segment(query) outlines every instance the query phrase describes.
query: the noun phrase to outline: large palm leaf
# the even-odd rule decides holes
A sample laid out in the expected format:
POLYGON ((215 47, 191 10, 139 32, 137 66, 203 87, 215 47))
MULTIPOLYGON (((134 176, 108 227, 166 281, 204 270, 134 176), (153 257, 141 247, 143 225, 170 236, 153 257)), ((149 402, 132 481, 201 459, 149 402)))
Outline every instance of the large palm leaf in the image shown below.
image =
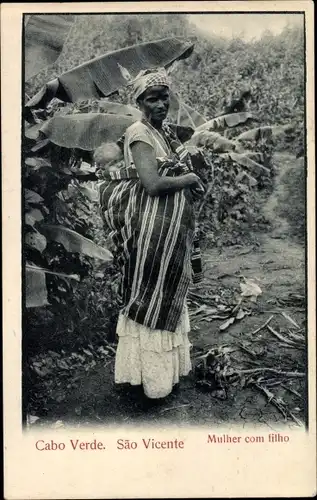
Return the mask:
POLYGON ((188 142, 189 145, 199 147, 204 147, 208 149, 212 149, 214 152, 218 153, 232 151, 241 151, 242 149, 239 143, 228 139, 217 133, 206 130, 196 130, 188 142))
POLYGON ((224 115, 219 116, 210 120, 207 122, 200 125, 197 129, 197 131, 210 130, 216 130, 221 131, 227 129, 225 128, 230 128, 235 127, 239 125, 248 123, 252 121, 258 121, 251 113, 247 112, 238 112, 240 113, 235 113, 224 115))
POLYGON ((46 269, 27 263, 25 267, 26 272, 25 279, 25 297, 26 301, 25 304, 27 308, 40 307, 50 305, 48 301, 48 296, 46 284, 46 279, 45 275, 48 274, 59 277, 64 279, 71 280, 80 281, 80 276, 72 274, 70 275, 53 271, 46 269))
POLYGON ((178 95, 174 92, 170 92, 170 107, 169 114, 172 119, 179 124, 183 126, 188 126, 193 128, 194 130, 201 125, 207 122, 204 116, 199 113, 188 105, 184 103, 178 95))
POLYGON ((100 113, 114 114, 125 115, 134 117, 137 120, 141 119, 143 113, 136 107, 128 104, 124 104, 103 99, 98 102, 98 109, 100 113))
MULTIPOLYGON (((57 115, 51 119, 41 124, 37 124, 26 129, 26 134, 28 138, 34 140, 39 139, 42 134, 53 143, 61 147, 93 151, 103 143, 111 142, 115 142, 120 139, 130 125, 141 117, 141 113, 135 108, 117 104, 115 108, 121 114, 109 113, 81 113, 70 115, 57 115), (125 109, 130 114, 125 114, 125 109)), ((172 127, 182 142, 187 141, 194 132, 192 128, 179 125, 172 125, 172 127)))
POLYGON ((28 15, 25 19, 25 35, 24 39, 25 43, 25 79, 26 81, 46 67, 54 63, 61 53, 63 46, 74 20, 74 15, 66 15, 62 14, 58 15, 28 15))
POLYGON ((276 138, 282 135, 286 135, 292 133, 294 129, 294 125, 280 125, 278 126, 263 126, 248 130, 240 134, 236 139, 240 141, 254 141, 256 142, 261 140, 265 140, 269 139, 276 138))
POLYGON ((252 159, 252 152, 250 158, 248 152, 244 153, 228 152, 220 155, 223 158, 232 160, 239 165, 246 168, 248 170, 257 178, 264 176, 270 176, 270 170, 252 159))
POLYGON ((107 249, 98 245, 91 240, 70 229, 60 225, 44 224, 40 224, 41 231, 47 239, 57 242, 63 245, 67 252, 84 254, 92 258, 98 259, 109 263, 113 257, 112 253, 107 249))
POLYGON ((181 39, 173 37, 139 44, 111 52, 80 65, 73 69, 64 73, 50 82, 26 104, 28 108, 44 108, 52 98, 56 97, 66 102, 74 102, 87 99, 108 96, 127 84, 126 73, 134 77, 143 69, 162 66, 168 68, 174 61, 186 58, 192 53, 194 45, 181 39))
POLYGON ((135 121, 134 117, 126 115, 120 115, 101 113, 87 113, 63 116, 56 116, 44 123, 41 129, 41 133, 45 135, 50 141, 59 146, 68 148, 79 149, 90 151, 94 150, 104 142, 116 142, 124 133, 127 128, 135 121))

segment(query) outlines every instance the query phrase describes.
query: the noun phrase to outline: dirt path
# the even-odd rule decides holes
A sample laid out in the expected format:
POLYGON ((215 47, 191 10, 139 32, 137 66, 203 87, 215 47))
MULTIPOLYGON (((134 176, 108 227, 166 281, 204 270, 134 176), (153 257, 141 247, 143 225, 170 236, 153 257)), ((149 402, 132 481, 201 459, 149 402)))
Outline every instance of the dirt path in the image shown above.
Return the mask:
MULTIPOLYGON (((301 328, 305 328, 306 319, 304 306, 305 256, 303 248, 288 240, 260 235, 257 246, 210 250, 203 254, 206 268, 204 285, 199 287, 199 293, 217 294, 230 300, 234 290, 238 290, 241 277, 257 279, 262 291, 251 314, 230 326, 224 332, 218 329, 223 320, 206 321, 193 318, 190 338, 193 344, 192 359, 202 350, 206 351, 213 346, 226 346, 231 349, 230 360, 235 367, 246 369, 269 367, 285 371, 305 371, 305 345, 298 348, 282 343, 266 327, 255 334, 251 333, 262 325, 273 315, 270 324, 276 333, 286 332, 295 327, 281 312, 287 313, 301 328), (248 350, 259 354, 252 355, 248 350), (241 348, 241 342, 246 348, 241 348)), ((196 380, 193 373, 181 382, 180 388, 158 405, 147 409, 140 407, 134 399, 116 389, 114 383, 114 358, 82 372, 78 388, 67 390, 66 397, 61 403, 48 403, 45 413, 37 425, 89 425, 108 424, 133 425, 146 423, 183 426, 189 424, 220 426, 233 423, 242 425, 249 424, 273 428, 285 422, 285 415, 269 401, 270 393, 266 395, 253 385, 243 387, 243 382, 226 386, 226 399, 222 400, 196 386, 196 380)), ((305 378, 293 378, 284 376, 277 379, 274 386, 274 376, 269 390, 277 397, 282 399, 288 409, 287 425, 296 427, 296 419, 305 420, 305 378)))

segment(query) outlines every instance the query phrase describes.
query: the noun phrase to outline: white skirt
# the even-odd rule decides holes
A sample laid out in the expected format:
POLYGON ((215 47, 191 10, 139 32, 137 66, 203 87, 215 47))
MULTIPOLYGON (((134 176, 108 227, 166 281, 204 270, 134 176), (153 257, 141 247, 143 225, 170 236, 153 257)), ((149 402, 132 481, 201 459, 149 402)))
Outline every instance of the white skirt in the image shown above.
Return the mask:
POLYGON ((132 385, 143 385, 144 392, 148 398, 161 398, 166 396, 172 391, 173 385, 178 383, 180 376, 188 375, 192 368, 190 356, 190 350, 191 346, 188 336, 190 329, 188 310, 185 306, 176 331, 172 332, 161 330, 154 330, 144 326, 120 314, 117 326, 117 334, 119 338, 116 355, 115 366, 115 384, 128 383, 132 385))

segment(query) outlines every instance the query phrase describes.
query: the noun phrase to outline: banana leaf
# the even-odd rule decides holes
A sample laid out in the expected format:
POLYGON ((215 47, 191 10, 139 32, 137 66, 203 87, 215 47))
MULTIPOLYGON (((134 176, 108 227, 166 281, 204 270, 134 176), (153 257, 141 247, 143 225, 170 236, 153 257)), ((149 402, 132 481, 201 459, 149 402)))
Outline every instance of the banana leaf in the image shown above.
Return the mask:
POLYGON ((25 159, 25 164, 30 167, 34 170, 38 170, 43 167, 51 167, 51 163, 47 160, 45 158, 37 157, 30 157, 25 159))
POLYGON ((207 130, 196 130, 196 131, 188 142, 189 145, 199 147, 205 147, 211 149, 215 152, 220 153, 231 151, 241 151, 241 146, 237 143, 228 139, 215 132, 211 132, 207 130))
MULTIPOLYGON (((112 101, 106 98, 98 100, 93 99, 79 102, 76 106, 76 109, 71 112, 74 113, 84 113, 97 112, 111 114, 120 114, 134 117, 139 120, 142 115, 141 111, 136 107, 132 105, 128 104, 123 104, 119 102, 112 101)), ((64 112, 58 114, 64 115, 71 114, 68 111, 71 105, 64 105, 63 108, 64 112)))
POLYGON ((229 158, 239 165, 244 167, 251 171, 256 178, 260 177, 264 175, 269 176, 270 174, 270 170, 251 159, 247 154, 241 153, 230 152, 230 153, 221 154, 220 156, 224 158, 229 158))
POLYGON ((292 125, 286 125, 284 126, 266 126, 254 128, 250 130, 246 131, 239 135, 236 139, 240 141, 256 141, 274 138, 278 137, 278 136, 290 133, 295 129, 292 125))
POLYGON ((39 141, 31 148, 29 152, 33 154, 39 154, 41 151, 41 154, 48 150, 50 142, 48 139, 44 139, 39 141))
MULTIPOLYGON (((170 104, 168 118, 170 120, 181 127, 194 129, 207 121, 202 115, 186 104, 182 102, 180 98, 172 91, 170 91, 170 104)), ((98 103, 99 113, 116 114, 132 116, 137 120, 141 119, 142 115, 141 111, 137 108, 133 106, 105 100, 100 100, 98 103)))
POLYGON ((25 137, 31 141, 33 141, 37 139, 39 135, 39 131, 43 124, 43 122, 39 122, 41 123, 37 123, 31 126, 27 125, 25 127, 24 134, 25 132, 25 137))
POLYGON ((261 152, 249 151, 244 151, 243 154, 245 155, 252 160, 253 160, 258 163, 262 164, 264 160, 263 154, 261 152))
POLYGON ((46 284, 45 273, 43 270, 35 267, 29 268, 31 267, 26 266, 26 271, 25 282, 26 286, 25 290, 26 306, 27 308, 34 307, 39 307, 49 305, 48 300, 46 284))
POLYGON ((53 143, 61 147, 79 149, 90 151, 94 150, 104 142, 115 142, 123 135, 125 131, 135 120, 132 116, 96 113, 79 114, 62 116, 56 116, 44 123, 40 131, 53 143))
POLYGON ((135 118, 135 120, 140 120, 142 116, 142 112, 136 107, 107 100, 100 100, 98 103, 99 112, 109 114, 116 114, 128 116, 135 118))
POLYGON ((208 130, 224 130, 227 128, 231 128, 253 121, 258 121, 251 113, 247 112, 241 112, 239 113, 234 113, 217 117, 212 119, 207 122, 202 124, 196 129, 197 131, 208 130))
POLYGON ((238 174, 236 178, 236 182, 243 182, 246 180, 250 187, 254 187, 257 186, 258 182, 256 179, 244 170, 238 174))
POLYGON ((184 103, 178 95, 171 91, 170 92, 170 103, 169 116, 179 125, 192 127, 194 130, 201 125, 207 122, 203 115, 202 115, 186 104, 184 103))
POLYGON ((76 281, 80 281, 80 276, 73 274, 70 275, 49 270, 30 264, 26 264, 25 268, 26 270, 26 287, 25 291, 26 305, 27 308, 36 307, 40 307, 50 305, 48 301, 46 282, 45 274, 53 275, 62 278, 71 279, 76 281))
POLYGON ((25 23, 25 77, 26 81, 37 74, 43 69, 56 61, 62 51, 65 40, 75 19, 73 15, 66 14, 54 15, 50 14, 48 15, 32 15, 26 16, 25 23))
POLYGON ((36 223, 37 222, 41 221, 45 218, 44 217, 42 213, 39 209, 35 208, 32 208, 32 209, 26 212, 25 215, 25 224, 33 227, 36 223))
POLYGON ((24 189, 24 199, 27 205, 28 204, 36 204, 34 205, 42 204, 44 200, 39 194, 32 190, 26 189, 24 189))
POLYGON ((188 126, 183 126, 183 124, 179 125, 169 122, 170 129, 174 130, 174 131, 180 141, 180 142, 185 143, 192 137, 194 133, 194 129, 192 127, 188 126))
MULTIPOLYGON (((128 127, 138 119, 137 115, 128 115, 108 113, 80 113, 71 115, 58 115, 43 123, 42 127, 38 131, 39 136, 41 134, 55 144, 61 147, 93 151, 103 143, 114 142, 120 139, 128 127)), ((194 131, 191 127, 184 127, 181 125, 170 124, 182 142, 187 141, 192 135, 194 131)), ((117 109, 120 110, 120 104, 117 109)))
MULTIPOLYGON (((168 116, 168 120, 174 122, 173 125, 177 123, 179 132, 186 135, 190 132, 192 134, 198 125, 206 122, 206 119, 199 113, 189 106, 182 102, 178 96, 174 92, 170 91, 170 106, 168 116)), ((131 116, 136 120, 140 120, 142 118, 142 114, 140 110, 134 106, 119 103, 107 100, 100 100, 98 103, 98 113, 115 114, 131 116)), ((85 107, 80 109, 82 113, 88 112, 88 105, 85 111, 85 107)), ((30 130, 29 135, 31 135, 33 127, 28 130, 30 130)))
POLYGON ((50 82, 26 104, 26 108, 43 108, 54 96, 65 102, 75 102, 92 98, 97 98, 109 96, 128 83, 127 74, 134 78, 140 70, 155 67, 163 66, 167 68, 176 60, 185 59, 191 55, 194 45, 179 38, 166 38, 160 40, 138 44, 103 55, 78 66, 64 73, 50 82))
POLYGON ((99 259, 107 262, 111 261, 113 257, 110 251, 96 244, 92 241, 72 230, 62 226, 46 224, 40 224, 41 233, 43 233, 48 240, 55 241, 63 245, 66 251, 73 253, 80 253, 88 256, 92 258, 99 259))
POLYGON ((25 244, 30 247, 34 249, 35 249, 41 253, 44 251, 47 245, 47 241, 45 237, 45 236, 38 232, 28 232, 25 236, 25 244))
MULTIPOLYGON (((82 123, 87 120, 87 126, 89 127, 90 121, 93 115, 97 116, 100 113, 87 113, 82 110, 86 108, 81 108, 81 113, 75 112, 71 114, 59 114, 49 120, 42 121, 33 125, 25 125, 25 137, 32 142, 32 141, 36 141, 41 137, 41 133, 49 137, 53 135, 55 138, 55 128, 56 124, 62 124, 67 128, 69 123, 72 128, 75 122, 82 123), (70 117, 74 117, 75 121, 73 119, 69 120, 70 117), (56 120, 57 116, 60 120, 56 120)), ((138 108, 128 105, 104 100, 97 103, 101 114, 125 116, 130 118, 125 123, 131 124, 135 121, 140 120, 142 116, 141 112, 138 108)), ((33 149, 37 149, 34 145, 33 149)))

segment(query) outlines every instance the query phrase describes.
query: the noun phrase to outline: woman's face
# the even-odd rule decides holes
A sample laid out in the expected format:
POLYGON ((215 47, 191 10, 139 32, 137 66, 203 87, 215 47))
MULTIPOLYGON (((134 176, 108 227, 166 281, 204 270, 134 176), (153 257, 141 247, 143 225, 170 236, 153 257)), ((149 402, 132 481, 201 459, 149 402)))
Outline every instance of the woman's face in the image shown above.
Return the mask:
POLYGON ((167 117, 170 102, 169 89, 165 86, 153 86, 148 89, 144 92, 139 100, 139 106, 141 110, 144 114, 147 119, 154 122, 161 122, 167 117))

